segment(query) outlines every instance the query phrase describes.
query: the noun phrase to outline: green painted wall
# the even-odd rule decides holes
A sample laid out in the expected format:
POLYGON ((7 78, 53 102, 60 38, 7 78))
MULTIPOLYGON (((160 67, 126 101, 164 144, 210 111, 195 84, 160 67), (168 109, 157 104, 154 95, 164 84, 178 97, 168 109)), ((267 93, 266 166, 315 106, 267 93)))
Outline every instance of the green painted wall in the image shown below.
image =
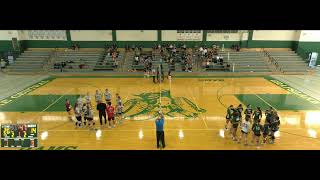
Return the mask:
POLYGON ((0 52, 11 51, 13 50, 12 42, 10 41, 0 41, 0 52))
POLYGON ((113 42, 116 42, 117 41, 116 34, 116 30, 112 30, 112 38, 113 42))
POLYGON ((203 30, 203 36, 202 41, 205 42, 207 41, 207 30, 203 30))
POLYGON ((260 41, 254 40, 256 41, 249 41, 248 43, 248 47, 251 48, 293 48, 295 43, 295 41, 260 41))
POLYGON ((70 30, 66 30, 66 36, 68 43, 69 46, 73 45, 72 44, 71 35, 70 30))
MULTIPOLYGON (((295 45, 295 49, 294 49, 300 56, 304 58, 308 58, 309 53, 312 52, 318 52, 316 53, 320 54, 320 42, 299 42, 295 45)), ((317 64, 318 65, 320 65, 320 57, 318 57, 317 64)))
POLYGON ((245 46, 245 48, 247 48, 251 47, 251 45, 253 34, 253 30, 249 30, 248 33, 248 38, 247 43, 241 46, 241 47, 245 46))
POLYGON ((161 42, 162 40, 162 31, 161 30, 157 30, 157 36, 158 42, 161 42))

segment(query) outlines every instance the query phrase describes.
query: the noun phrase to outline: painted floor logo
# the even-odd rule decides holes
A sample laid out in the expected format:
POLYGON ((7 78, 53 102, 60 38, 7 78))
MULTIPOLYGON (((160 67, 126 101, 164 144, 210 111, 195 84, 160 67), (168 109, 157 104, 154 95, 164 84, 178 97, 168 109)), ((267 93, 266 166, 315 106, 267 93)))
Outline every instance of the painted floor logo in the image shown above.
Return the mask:
POLYGON ((294 94, 303 99, 304 99, 309 102, 316 105, 320 104, 320 101, 317 100, 301 92, 280 81, 279 80, 271 79, 270 81, 275 84, 279 86, 293 94, 294 94))
POLYGON ((140 93, 142 94, 135 95, 137 98, 130 99, 124 103, 124 111, 125 117, 132 118, 135 120, 150 120, 156 118, 161 107, 162 112, 165 116, 174 117, 181 116, 187 119, 191 118, 195 118, 199 116, 199 114, 206 112, 206 110, 197 106, 195 103, 184 97, 175 97, 177 98, 172 97, 170 91, 166 90, 161 91, 163 92, 140 93), (161 98, 161 104, 160 101, 160 96, 161 98))
POLYGON ((23 90, 7 98, 0 101, 0 106, 3 106, 9 103, 18 98, 27 94, 40 87, 45 85, 46 84, 52 80, 50 79, 48 80, 43 80, 23 90))

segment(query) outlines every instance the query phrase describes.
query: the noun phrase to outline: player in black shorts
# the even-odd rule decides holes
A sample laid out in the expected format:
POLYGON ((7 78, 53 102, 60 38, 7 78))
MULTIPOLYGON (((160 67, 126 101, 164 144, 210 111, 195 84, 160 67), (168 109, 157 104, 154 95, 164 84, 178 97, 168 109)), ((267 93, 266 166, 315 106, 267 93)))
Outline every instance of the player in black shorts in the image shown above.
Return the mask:
POLYGON ((272 117, 270 127, 271 132, 270 134, 271 138, 270 140, 270 144, 273 144, 275 140, 275 134, 274 136, 275 132, 277 132, 279 129, 280 123, 280 119, 276 111, 274 111, 272 117))
POLYGON ((267 141, 267 138, 270 132, 270 125, 268 121, 265 121, 265 123, 263 127, 263 143, 264 145, 267 141))
POLYGON ((245 119, 249 119, 250 123, 251 121, 252 113, 253 111, 250 104, 246 107, 248 108, 244 111, 245 117, 245 119))
POLYGON ((238 111, 236 110, 234 111, 233 111, 232 126, 232 131, 233 129, 232 134, 232 140, 237 141, 237 139, 236 135, 237 131, 240 121, 240 115, 238 111))
POLYGON ((87 113, 86 118, 88 122, 88 126, 91 127, 91 125, 95 125, 95 122, 93 122, 93 112, 91 107, 90 104, 87 104, 87 113))
MULTIPOLYGON (((261 123, 262 113, 262 111, 260 107, 257 107, 255 111, 253 113, 253 124, 258 122, 260 120, 261 123)), ((252 139, 251 143, 253 143, 255 135, 254 136, 254 132, 252 135, 252 139)))
POLYGON ((228 129, 228 125, 231 120, 232 120, 232 116, 234 109, 233 110, 233 105, 230 105, 227 109, 226 122, 225 129, 227 130, 228 129))
POLYGON ((261 133, 263 130, 263 128, 261 124, 260 125, 260 120, 258 120, 256 124, 255 122, 252 127, 252 132, 253 130, 254 137, 253 141, 256 141, 258 147, 260 140, 261 133))
POLYGON ((81 127, 82 121, 81 111, 80 107, 82 107, 80 105, 76 104, 74 110, 75 116, 77 120, 76 124, 75 122, 76 128, 77 126, 81 127))
POLYGON ((84 116, 84 120, 83 124, 86 125, 87 123, 87 117, 88 113, 87 109, 87 105, 88 104, 84 103, 81 110, 82 110, 83 116, 84 116))
POLYGON ((242 104, 239 104, 238 108, 237 106, 237 111, 239 112, 239 116, 241 123, 242 121, 242 116, 243 108, 242 104))

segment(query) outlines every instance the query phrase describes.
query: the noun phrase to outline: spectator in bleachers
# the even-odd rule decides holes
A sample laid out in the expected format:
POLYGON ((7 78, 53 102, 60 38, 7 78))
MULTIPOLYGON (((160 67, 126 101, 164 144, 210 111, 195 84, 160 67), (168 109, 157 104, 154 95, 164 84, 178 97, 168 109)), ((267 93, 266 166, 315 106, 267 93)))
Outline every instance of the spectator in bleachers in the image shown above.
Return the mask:
POLYGON ((86 64, 85 60, 81 59, 80 58, 80 63, 79 68, 81 69, 85 68, 85 64, 86 64))
POLYGON ((199 51, 200 55, 204 54, 203 53, 203 49, 204 50, 202 46, 200 46, 199 51))
POLYGON ((238 44, 236 47, 236 51, 240 51, 240 46, 238 44))
POLYGON ((135 56, 135 62, 134 60, 136 66, 137 65, 139 64, 139 56, 135 56))
POLYGON ((116 52, 113 52, 112 55, 112 60, 115 61, 116 59, 116 52))
POLYGON ((220 56, 219 61, 220 65, 223 65, 223 58, 224 57, 220 56))
POLYGON ((207 57, 207 52, 208 52, 207 48, 204 48, 202 52, 202 56, 207 57))
POLYGON ((6 65, 6 64, 4 60, 5 59, 1 59, 0 61, 0 65, 1 69, 4 69, 6 65))
POLYGON ((186 50, 186 44, 183 44, 182 49, 186 50))
POLYGON ((177 49, 174 47, 172 51, 173 56, 176 56, 177 49))

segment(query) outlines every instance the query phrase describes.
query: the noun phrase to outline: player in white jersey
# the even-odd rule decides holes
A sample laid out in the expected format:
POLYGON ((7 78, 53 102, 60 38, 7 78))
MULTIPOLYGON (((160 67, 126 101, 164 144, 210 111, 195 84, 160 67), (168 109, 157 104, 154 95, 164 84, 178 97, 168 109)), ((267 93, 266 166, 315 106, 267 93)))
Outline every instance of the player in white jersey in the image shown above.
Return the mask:
POLYGON ((104 93, 105 98, 106 102, 106 103, 111 102, 111 94, 108 90, 107 88, 104 93))
POLYGON ((248 145, 248 136, 250 128, 250 123, 249 119, 247 119, 242 123, 241 128, 241 134, 238 142, 240 145, 242 137, 244 137, 245 143, 244 145, 248 145))
POLYGON ((95 125, 95 122, 93 120, 93 112, 91 106, 88 104, 87 104, 85 116, 85 118, 88 122, 88 126, 91 127, 91 125, 95 125))
POLYGON ((117 92, 116 97, 116 116, 118 117, 117 120, 118 118, 118 123, 121 124, 122 122, 123 106, 121 98, 117 92))
POLYGON ((82 123, 81 109, 81 105, 79 105, 77 104, 74 109, 74 111, 77 122, 75 123, 76 127, 79 126, 80 127, 82 123))
POLYGON ((97 90, 96 89, 95 100, 97 104, 102 101, 102 97, 101 93, 97 90))
POLYGON ((91 102, 91 98, 89 92, 87 92, 87 95, 85 97, 86 104, 87 104, 91 105, 89 106, 92 107, 91 102))

